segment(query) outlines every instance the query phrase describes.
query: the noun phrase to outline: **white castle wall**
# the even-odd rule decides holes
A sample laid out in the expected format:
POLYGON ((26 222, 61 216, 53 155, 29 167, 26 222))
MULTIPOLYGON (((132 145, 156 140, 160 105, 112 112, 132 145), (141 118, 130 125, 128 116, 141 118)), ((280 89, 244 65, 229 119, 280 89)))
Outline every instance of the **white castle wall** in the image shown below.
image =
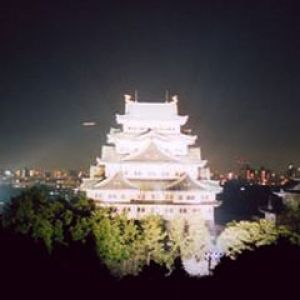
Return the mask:
POLYGON ((144 121, 146 120, 138 121, 133 121, 129 120, 124 122, 123 127, 123 131, 126 133, 140 133, 145 131, 149 129, 155 130, 161 132, 161 133, 170 134, 180 133, 180 125, 176 122, 171 122, 161 121, 161 122, 154 120, 156 121, 144 121))
POLYGON ((89 189, 87 192, 87 196, 98 201, 117 202, 143 201, 148 202, 171 201, 176 204, 179 204, 183 202, 189 204, 197 203, 201 204, 202 203, 213 202, 215 199, 215 194, 210 192, 202 192, 190 190, 191 191, 171 191, 153 190, 147 191, 131 189, 117 190, 105 190, 89 189))
POLYGON ((109 207, 114 208, 116 213, 126 213, 129 218, 139 219, 144 217, 150 214, 157 214, 163 217, 164 219, 169 220, 173 219, 179 216, 183 216, 187 218, 192 215, 196 214, 202 217, 207 223, 214 224, 214 210, 212 206, 188 205, 171 205, 173 204, 165 205, 161 205, 157 204, 153 205, 145 204, 125 204, 127 203, 122 204, 106 203, 102 202, 97 204, 102 207, 109 207))

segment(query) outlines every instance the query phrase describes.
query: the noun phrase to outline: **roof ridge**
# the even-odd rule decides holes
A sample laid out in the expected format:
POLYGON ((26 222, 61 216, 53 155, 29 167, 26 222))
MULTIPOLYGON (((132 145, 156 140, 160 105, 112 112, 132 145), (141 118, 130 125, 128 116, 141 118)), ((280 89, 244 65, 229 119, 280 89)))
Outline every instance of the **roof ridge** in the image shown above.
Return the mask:
POLYGON ((109 184, 109 183, 113 182, 114 185, 117 179, 118 180, 124 183, 131 188, 138 189, 138 187, 136 186, 127 179, 126 179, 121 170, 119 170, 111 176, 101 181, 94 186, 95 187, 97 188, 102 187, 109 184))
POLYGON ((200 185, 196 180, 191 177, 189 173, 186 173, 182 176, 176 181, 172 183, 168 186, 166 187, 167 189, 177 185, 183 182, 184 180, 189 179, 193 183, 200 187, 204 187, 200 185))
MULTIPOLYGON (((136 159, 137 157, 142 155, 149 150, 150 147, 154 147, 154 151, 157 151, 159 155, 165 156, 168 160, 177 161, 180 159, 178 158, 173 156, 168 153, 160 148, 157 144, 157 143, 152 140, 151 140, 147 142, 144 147, 143 147, 138 151, 130 154, 123 158, 122 159, 123 161, 132 160, 136 159)), ((158 160, 159 162, 159 159, 158 160)))

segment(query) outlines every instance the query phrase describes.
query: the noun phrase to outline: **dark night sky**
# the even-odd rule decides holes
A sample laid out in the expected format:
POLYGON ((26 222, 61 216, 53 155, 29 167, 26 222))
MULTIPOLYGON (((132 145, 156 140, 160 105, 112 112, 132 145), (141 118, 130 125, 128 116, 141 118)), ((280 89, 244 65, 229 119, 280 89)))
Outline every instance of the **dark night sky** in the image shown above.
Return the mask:
POLYGON ((209 160, 213 169, 225 170, 235 167, 238 158, 243 157, 255 166, 263 165, 280 171, 291 161, 300 164, 300 11, 296 1, 190 1, 57 1, 2 1, 0 11, 0 167, 87 168, 99 153, 107 131, 114 123, 114 113, 123 111, 123 94, 139 89, 140 100, 162 101, 166 89, 179 95, 180 112, 190 115, 190 126, 197 135, 205 158, 209 160), (99 127, 87 128, 81 127, 81 121, 98 120, 99 127))

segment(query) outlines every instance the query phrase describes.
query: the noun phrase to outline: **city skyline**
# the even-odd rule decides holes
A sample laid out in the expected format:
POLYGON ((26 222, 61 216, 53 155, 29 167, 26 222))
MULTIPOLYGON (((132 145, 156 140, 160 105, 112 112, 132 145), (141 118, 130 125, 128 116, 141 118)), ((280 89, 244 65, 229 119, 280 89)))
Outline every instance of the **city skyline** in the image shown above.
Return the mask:
POLYGON ((100 1, 73 1, 72 5, 43 3, 39 4, 15 2, 4 6, 0 21, 3 35, 1 52, 0 121, 0 168, 34 167, 48 169, 62 168, 73 169, 86 169, 100 153, 99 145, 104 143, 107 131, 111 124, 111 116, 117 113, 123 113, 123 94, 134 94, 134 89, 138 90, 141 101, 164 101, 165 90, 170 90, 170 95, 178 94, 180 111, 190 116, 189 125, 199 137, 197 143, 202 145, 203 152, 213 170, 225 171, 236 168, 238 160, 243 159, 256 166, 264 166, 278 171, 285 169, 290 162, 300 166, 300 140, 296 138, 300 127, 298 119, 300 107, 299 71, 300 29, 299 8, 296 1, 270 3, 266 1, 251 1, 248 5, 222 1, 203 1, 199 4, 188 2, 167 1, 156 3, 137 2, 117 4, 100 1), (81 123, 88 121, 98 122, 96 127, 83 127, 81 123))

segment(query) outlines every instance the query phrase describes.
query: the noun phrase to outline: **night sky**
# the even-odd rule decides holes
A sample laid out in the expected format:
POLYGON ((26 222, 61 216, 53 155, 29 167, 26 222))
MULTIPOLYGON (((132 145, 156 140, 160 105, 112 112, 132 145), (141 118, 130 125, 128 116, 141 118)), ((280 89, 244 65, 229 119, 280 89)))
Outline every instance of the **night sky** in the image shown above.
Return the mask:
POLYGON ((290 161, 300 165, 300 8, 296 1, 189 1, 75 1, 45 1, 1 1, 0 18, 0 168, 34 167, 43 168, 87 168, 100 154, 100 147, 105 141, 107 131, 115 124, 114 114, 124 110, 123 95, 138 90, 140 101, 163 101, 166 88, 173 94, 178 94, 180 113, 190 115, 189 126, 198 137, 204 157, 209 160, 212 169, 221 171, 236 168, 238 159, 243 158, 256 167, 261 165, 278 170, 283 170, 290 161), (81 127, 82 121, 98 121, 98 127, 81 127))

